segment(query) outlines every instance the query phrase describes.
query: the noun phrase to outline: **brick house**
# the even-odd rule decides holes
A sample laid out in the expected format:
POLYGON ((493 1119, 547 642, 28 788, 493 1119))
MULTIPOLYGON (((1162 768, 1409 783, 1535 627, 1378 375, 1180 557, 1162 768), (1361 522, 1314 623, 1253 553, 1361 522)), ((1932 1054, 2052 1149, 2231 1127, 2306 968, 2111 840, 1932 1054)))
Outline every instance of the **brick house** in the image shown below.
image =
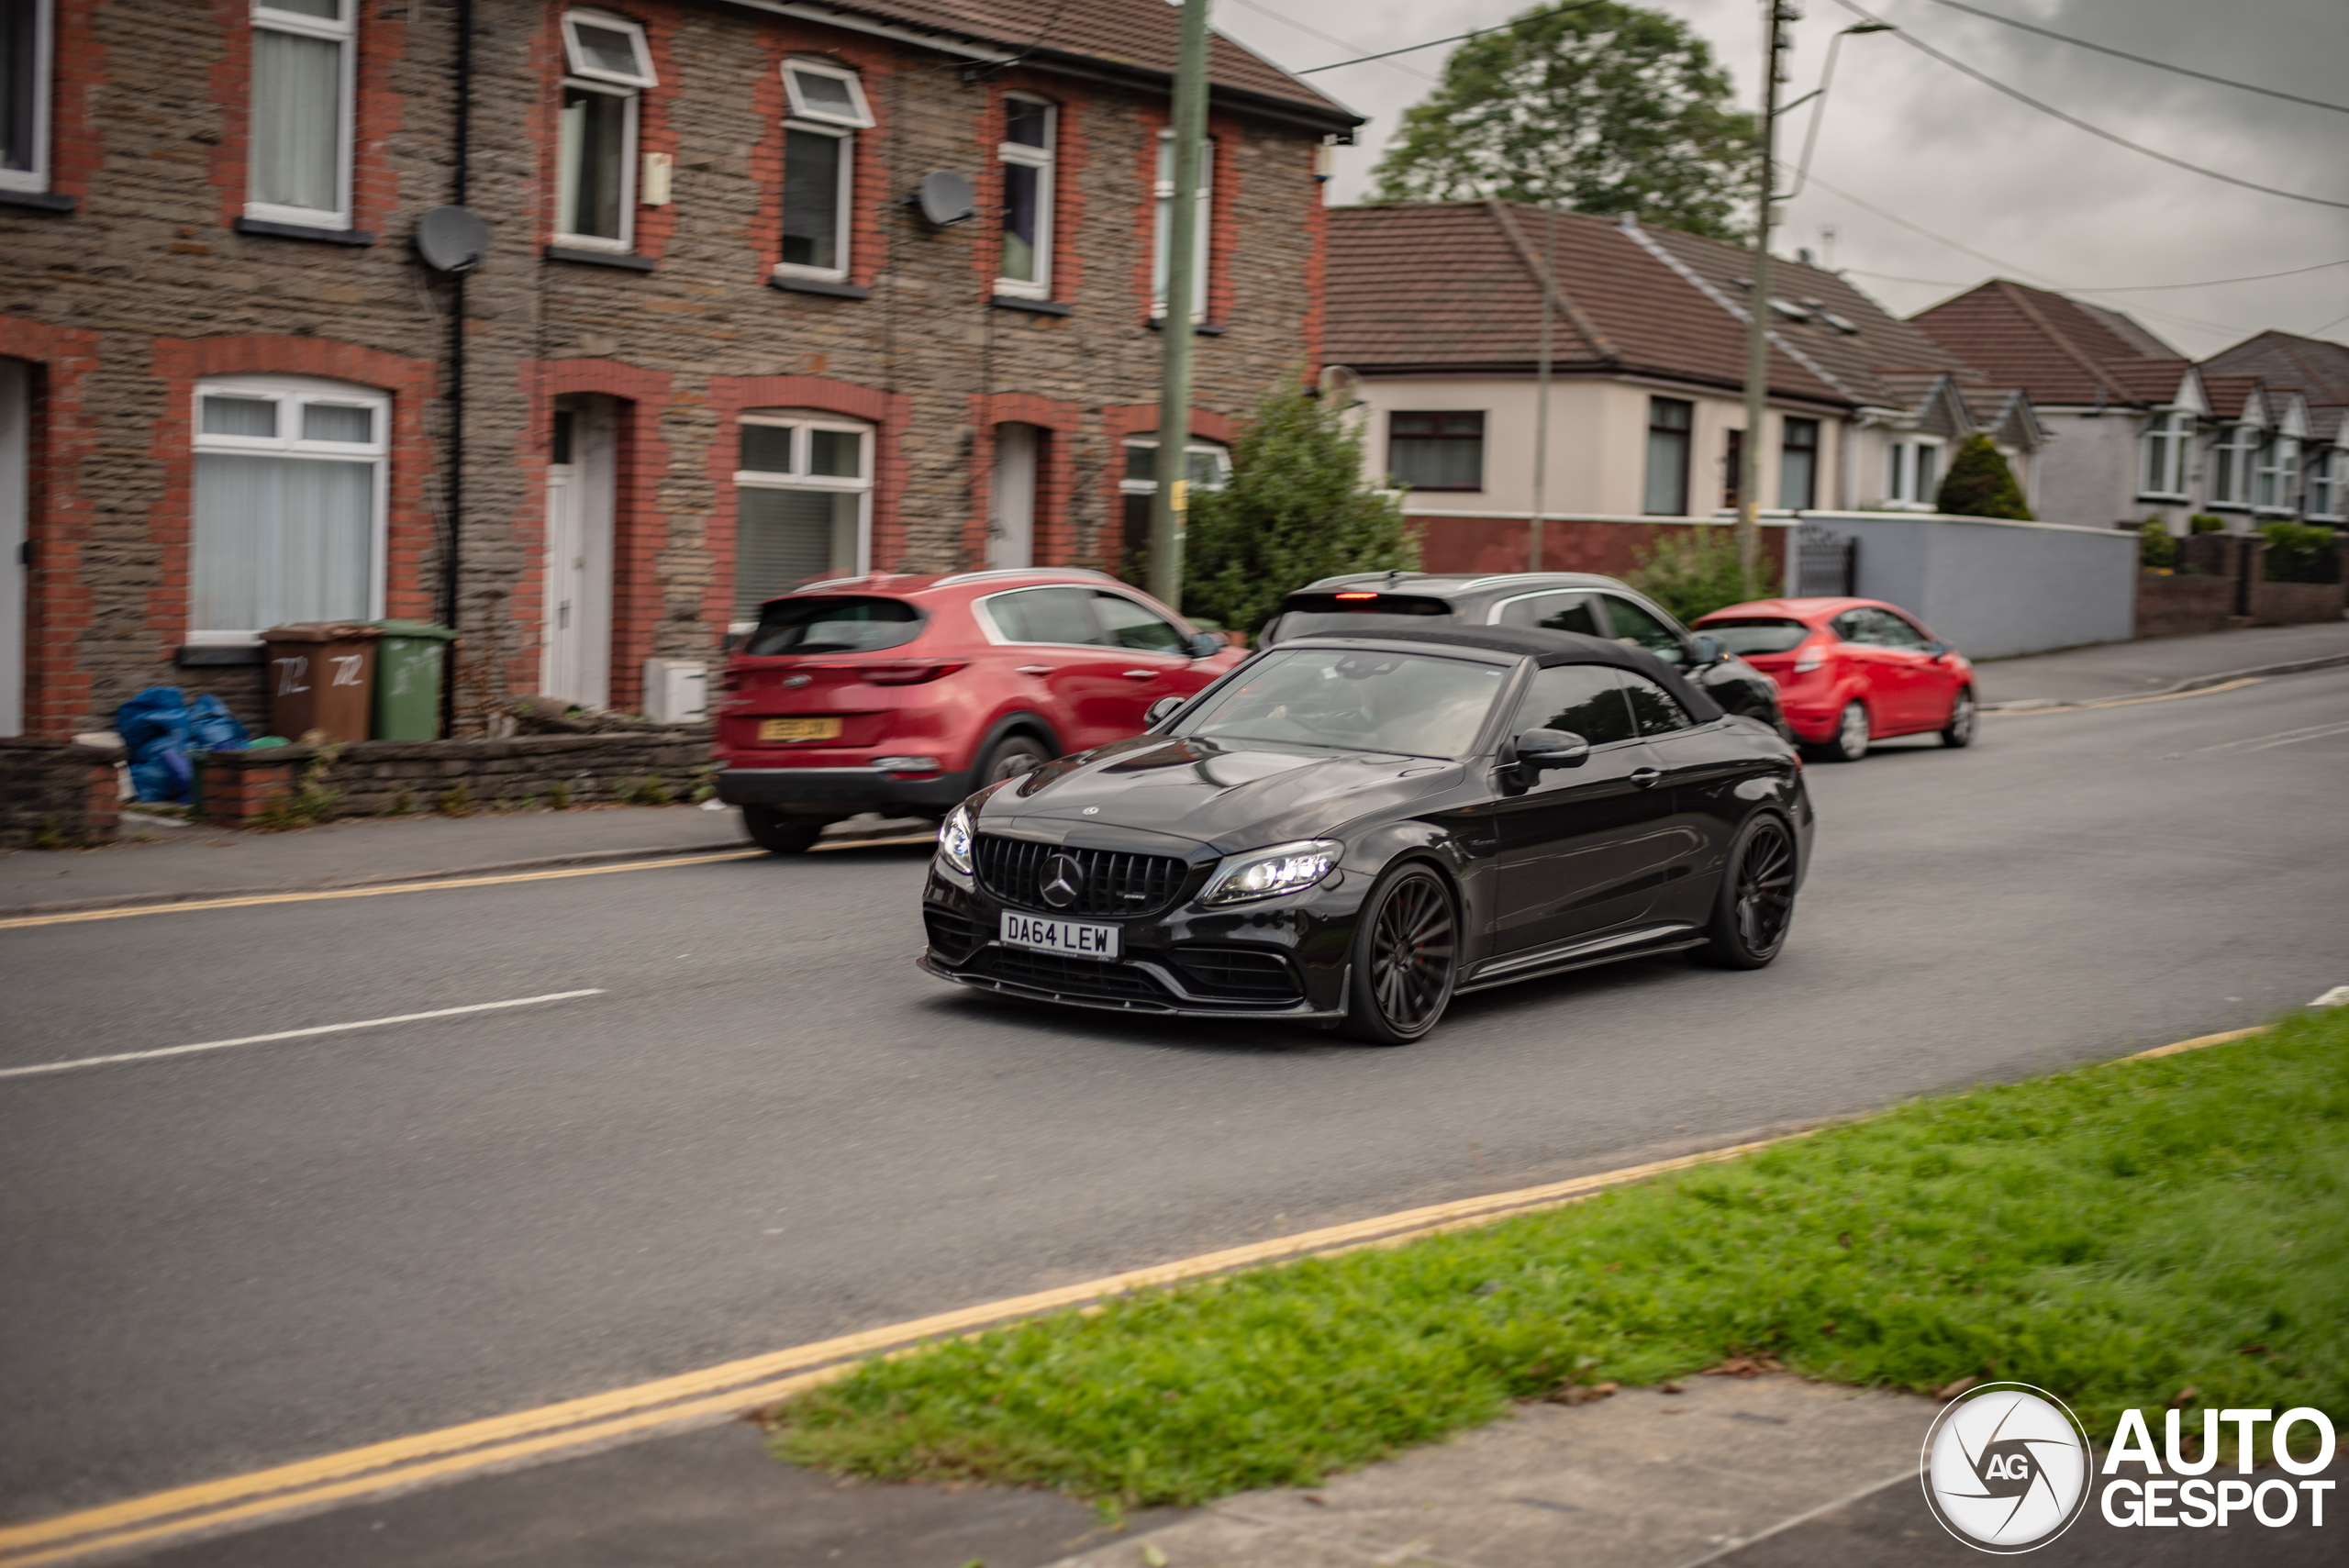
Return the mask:
MULTIPOLYGON (((259 717, 258 629, 286 620, 384 617, 437 619, 451 589, 451 491, 457 491, 458 692, 471 725, 495 698, 531 691, 637 709, 649 660, 704 658, 761 597, 824 573, 1120 562, 1154 451, 1170 78, 1178 14, 1160 0, 654 0, 363 5, 358 0, 18 0, 0 95, 0 732, 57 738, 105 725, 124 696, 157 682, 213 690, 259 717), (486 256, 461 277, 425 266, 409 242, 423 213, 457 203, 487 222, 486 256)), ((1264 384, 1319 361, 1322 145, 1349 136, 1359 117, 1221 38, 1214 47, 1193 464, 1205 469, 1264 384)))
POLYGON ((2331 524, 2349 511, 2349 434, 2342 418, 2349 398, 2349 348, 2275 332, 2263 333, 2198 365, 2124 314, 2004 280, 1993 280, 1910 317, 1917 327, 1993 377, 2027 387, 2054 438, 2040 462, 2043 519, 2095 527, 2135 527, 2153 517, 2181 536, 2198 513, 2223 517, 2231 533, 2249 533, 2264 523, 2303 517, 2331 524))

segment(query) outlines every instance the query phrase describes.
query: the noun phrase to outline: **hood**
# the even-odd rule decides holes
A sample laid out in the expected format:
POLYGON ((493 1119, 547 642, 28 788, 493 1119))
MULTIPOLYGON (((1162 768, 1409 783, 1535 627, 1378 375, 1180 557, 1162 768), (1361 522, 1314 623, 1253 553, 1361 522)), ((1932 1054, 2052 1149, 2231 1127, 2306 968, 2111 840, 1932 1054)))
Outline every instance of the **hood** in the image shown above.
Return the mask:
POLYGON ((1386 753, 1254 747, 1232 749, 1205 740, 1144 735, 1052 763, 996 789, 977 814, 984 829, 1019 823, 1031 828, 1122 832, 1172 836, 1229 853, 1293 840, 1324 837, 1366 812, 1415 798, 1457 777, 1463 763, 1386 753))

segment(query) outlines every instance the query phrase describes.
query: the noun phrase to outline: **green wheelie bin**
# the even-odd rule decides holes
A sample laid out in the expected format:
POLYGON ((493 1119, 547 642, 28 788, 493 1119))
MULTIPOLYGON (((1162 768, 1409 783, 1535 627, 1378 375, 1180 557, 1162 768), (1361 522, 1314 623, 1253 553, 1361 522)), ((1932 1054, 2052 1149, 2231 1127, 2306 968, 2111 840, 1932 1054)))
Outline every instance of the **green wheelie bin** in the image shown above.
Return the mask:
POLYGON ((450 628, 421 622, 386 619, 372 623, 383 633, 376 644, 371 729, 373 740, 429 740, 439 738, 441 683, 445 677, 447 646, 456 636, 450 628))

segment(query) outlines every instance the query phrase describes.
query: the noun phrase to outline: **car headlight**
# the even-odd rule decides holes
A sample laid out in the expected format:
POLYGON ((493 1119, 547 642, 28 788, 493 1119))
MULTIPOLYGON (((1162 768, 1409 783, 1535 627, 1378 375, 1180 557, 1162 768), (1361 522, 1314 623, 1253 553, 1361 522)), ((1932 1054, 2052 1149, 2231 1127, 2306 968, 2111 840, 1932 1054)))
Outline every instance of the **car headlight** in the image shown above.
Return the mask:
POLYGON ((1199 897, 1201 905, 1223 905, 1300 892, 1325 879, 1335 868, 1344 846, 1333 840, 1308 840, 1276 846, 1230 858, 1199 897))
POLYGON ((973 873, 972 852, 974 829, 967 808, 958 805, 942 823, 939 834, 939 857, 952 869, 967 875, 973 873))

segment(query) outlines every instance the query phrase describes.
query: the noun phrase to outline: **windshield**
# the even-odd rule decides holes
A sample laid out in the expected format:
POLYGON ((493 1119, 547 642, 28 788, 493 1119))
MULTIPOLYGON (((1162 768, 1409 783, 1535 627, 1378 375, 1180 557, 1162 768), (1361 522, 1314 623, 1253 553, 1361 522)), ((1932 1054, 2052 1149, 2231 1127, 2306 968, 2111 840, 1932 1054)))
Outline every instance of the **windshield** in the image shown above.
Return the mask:
POLYGON ((1791 651, 1811 634, 1811 628, 1798 620, 1780 617, 1747 617, 1702 623, 1697 629, 1720 640, 1729 652, 1738 655, 1768 654, 1791 651))
POLYGON ((1276 618, 1267 627, 1267 643, 1321 634, 1375 636, 1381 630, 1409 628, 1435 620, 1453 619, 1453 606, 1442 598, 1415 595, 1386 594, 1355 589, 1297 593, 1286 597, 1276 618))
POLYGON ((1501 666, 1437 657, 1320 649, 1269 652, 1172 730, 1177 736, 1212 740, 1225 744, 1275 743, 1450 758, 1466 753, 1510 671, 1501 666))
POLYGON ((913 641, 922 629, 922 612, 907 601, 884 597, 814 595, 774 600, 763 606, 760 623, 740 651, 756 656, 856 652, 893 648, 913 641))

